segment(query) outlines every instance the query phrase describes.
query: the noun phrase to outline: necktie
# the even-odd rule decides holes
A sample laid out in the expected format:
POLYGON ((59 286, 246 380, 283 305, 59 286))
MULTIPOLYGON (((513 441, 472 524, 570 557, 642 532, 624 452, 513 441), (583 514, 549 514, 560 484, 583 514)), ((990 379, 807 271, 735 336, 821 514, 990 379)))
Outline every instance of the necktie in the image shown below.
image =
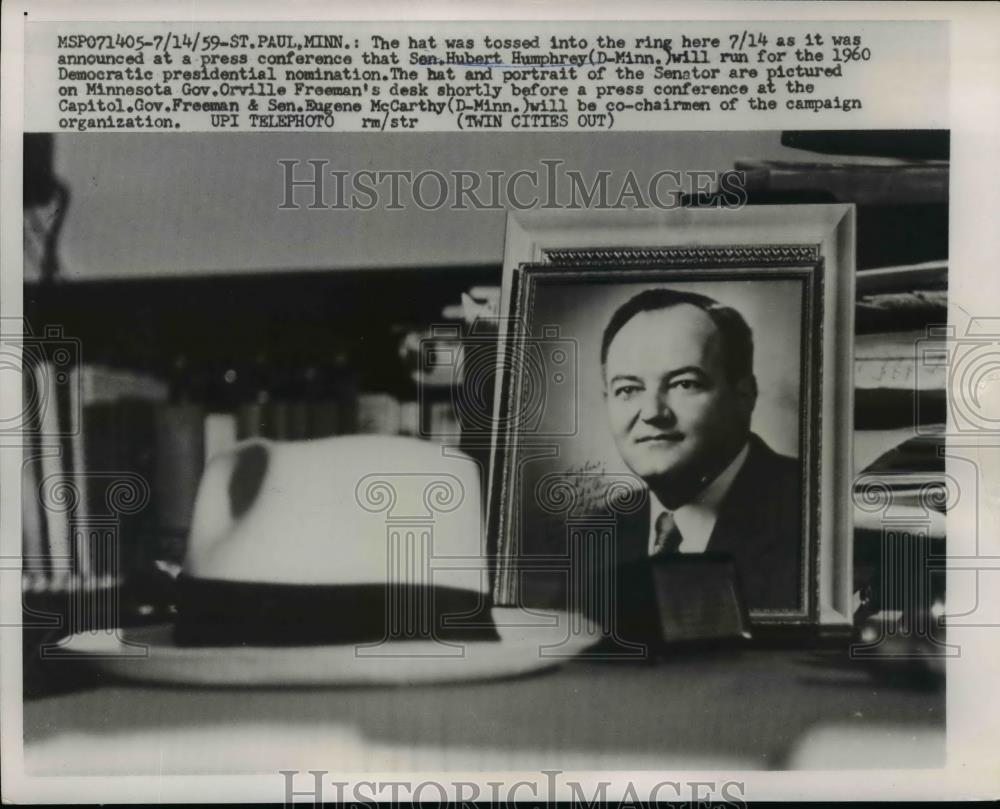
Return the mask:
POLYGON ((681 535, 672 512, 665 511, 656 519, 655 530, 655 538, 652 556, 678 552, 682 541, 681 535))

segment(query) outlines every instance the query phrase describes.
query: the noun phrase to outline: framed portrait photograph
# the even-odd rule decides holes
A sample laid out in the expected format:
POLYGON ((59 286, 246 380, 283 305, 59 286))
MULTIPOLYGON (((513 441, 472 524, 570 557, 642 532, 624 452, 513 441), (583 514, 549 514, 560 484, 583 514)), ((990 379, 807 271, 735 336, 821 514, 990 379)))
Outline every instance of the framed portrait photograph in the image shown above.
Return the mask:
POLYGON ((696 626, 677 635, 686 638, 707 614, 726 624, 748 615, 745 634, 769 636, 800 630, 836 633, 850 627, 853 267, 853 208, 842 204, 660 212, 510 214, 508 221, 502 295, 494 444, 487 520, 497 554, 494 596, 498 603, 564 608, 587 615, 612 636, 620 630, 640 589, 634 570, 673 570, 655 579, 672 582, 658 600, 696 626), (733 603, 732 620, 715 612, 722 601, 733 603))

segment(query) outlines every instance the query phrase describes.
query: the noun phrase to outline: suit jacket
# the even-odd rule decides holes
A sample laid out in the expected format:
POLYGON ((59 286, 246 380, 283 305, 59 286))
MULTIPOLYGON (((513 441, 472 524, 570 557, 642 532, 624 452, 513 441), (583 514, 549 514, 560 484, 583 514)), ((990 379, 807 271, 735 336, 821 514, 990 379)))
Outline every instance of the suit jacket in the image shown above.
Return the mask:
MULTIPOLYGON (((719 507, 716 521, 706 549, 707 553, 727 554, 733 559, 749 610, 792 609, 801 607, 803 528, 802 517, 803 483, 800 465, 796 459, 776 453, 759 437, 752 433, 747 458, 719 507)), ((648 506, 631 513, 623 513, 618 516, 618 559, 620 563, 633 561, 647 554, 650 515, 648 506)))

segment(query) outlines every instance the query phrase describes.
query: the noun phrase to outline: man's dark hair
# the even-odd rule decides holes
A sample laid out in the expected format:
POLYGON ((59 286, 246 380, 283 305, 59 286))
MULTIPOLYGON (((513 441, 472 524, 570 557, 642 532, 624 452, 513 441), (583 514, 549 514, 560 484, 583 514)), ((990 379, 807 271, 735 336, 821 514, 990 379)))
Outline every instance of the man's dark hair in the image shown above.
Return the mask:
POLYGON ((601 346, 601 365, 605 366, 610 345, 619 331, 639 313, 671 308, 684 304, 693 305, 705 312, 715 324, 722 338, 724 371, 728 382, 733 383, 753 374, 753 339, 751 330, 739 312, 707 296, 696 293, 663 288, 656 288, 643 291, 627 301, 614 312, 604 331, 601 346))

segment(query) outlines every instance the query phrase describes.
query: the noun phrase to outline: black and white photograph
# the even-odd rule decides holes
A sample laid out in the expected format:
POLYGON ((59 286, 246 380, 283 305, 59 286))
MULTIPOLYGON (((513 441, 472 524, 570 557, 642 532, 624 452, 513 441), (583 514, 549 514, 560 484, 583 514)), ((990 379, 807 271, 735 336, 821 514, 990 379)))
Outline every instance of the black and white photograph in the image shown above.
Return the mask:
MULTIPOLYGON (((733 556, 747 607, 759 615, 782 613, 806 618, 810 613, 813 530, 809 514, 817 499, 809 449, 818 445, 810 416, 819 401, 819 358, 810 356, 820 318, 816 293, 823 282, 818 262, 793 269, 765 265, 785 258, 762 247, 757 268, 663 269, 612 268, 571 262, 570 267, 528 266, 521 274, 521 304, 532 316, 523 329, 534 338, 520 349, 550 358, 541 380, 511 379, 511 391, 530 389, 531 393, 513 393, 519 417, 509 419, 513 439, 536 444, 574 424, 576 433, 552 441, 559 454, 520 466, 522 556, 567 554, 565 528, 567 519, 579 526, 591 511, 599 524, 609 516, 618 524, 611 546, 617 565, 660 554, 713 554, 733 556), (620 493, 627 508, 615 514, 608 488, 631 487, 636 493, 620 493), (573 502, 560 502, 566 485, 573 491, 573 502), (540 410, 537 424, 528 424, 527 414, 540 410), (648 500, 642 508, 632 508, 634 498, 648 500), (546 396, 544 403, 530 402, 529 395, 546 396), (562 548, 541 543, 562 538, 562 548), (562 377, 577 384, 558 384, 562 377)), ((506 365, 522 377, 536 367, 516 356, 506 365)))
MULTIPOLYGON (((74 254, 82 266, 118 267, 119 278, 27 281, 26 310, 39 333, 60 325, 80 351, 64 384, 53 381, 46 395, 80 397, 82 422, 65 457, 82 459, 81 496, 40 524, 50 549, 62 529, 74 566, 62 576, 70 599, 76 576, 86 572, 98 594, 116 593, 117 624, 95 638, 85 624, 68 638, 43 637, 53 663, 38 659, 39 709, 45 709, 44 678, 99 676, 186 686, 244 683, 286 686, 492 678, 588 658, 671 659, 671 641, 717 648, 739 660, 784 637, 791 644, 850 643, 862 593, 854 590, 853 556, 882 552, 849 542, 851 412, 850 359, 856 313, 856 209, 841 202, 714 207, 715 199, 674 211, 310 211, 311 188, 291 188, 298 210, 284 210, 290 157, 371 152, 372 145, 307 136, 74 136, 26 137, 26 149, 50 159, 50 183, 66 187, 65 225, 43 261, 69 274, 74 254), (260 231, 298 221, 342 256, 351 250, 330 227, 349 227, 343 217, 365 217, 370 237, 354 246, 355 262, 400 249, 376 233, 411 229, 407 265, 305 270, 326 255, 305 233, 257 262, 285 261, 289 269, 141 275, 131 262, 167 263, 226 256, 260 231), (442 232, 460 232, 474 215, 485 229, 464 239, 479 252, 489 237, 496 265, 433 266, 442 232), (75 228, 72 219, 113 218, 147 219, 124 241, 106 244, 75 228), (193 205, 212 215, 220 196, 245 200, 206 240, 176 241, 177 228, 199 229, 193 205), (160 161, 188 163, 170 191, 160 161), (270 151, 254 177, 230 168, 270 151), (82 537, 79 527, 111 520, 117 529, 82 537), (543 626, 550 616, 578 616, 583 622, 543 626), (94 165, 125 167, 95 176, 94 165)), ((777 133, 573 137, 580 162, 617 152, 627 139, 638 154, 621 171, 640 171, 643 152, 743 154, 754 143, 793 155, 777 133)), ((554 139, 503 134, 480 144, 427 134, 419 165, 436 154, 442 177, 452 161, 538 166, 554 139)), ((43 558, 35 578, 59 580, 43 558)), ((36 474, 49 481, 44 456, 36 474)))
POLYGON ((817 21, 808 3, 751 24, 683 16, 612 19, 435 20, 303 18, 134 19, 40 16, 28 1, 20 29, 19 117, 4 124, 4 157, 22 178, 4 189, 0 451, 4 470, 3 740, 5 800, 292 802, 461 801, 680 802, 969 796, 998 788, 970 757, 969 784, 950 774, 973 709, 969 673, 995 625, 988 611, 994 459, 992 291, 972 307, 967 277, 975 249, 996 256, 982 204, 969 185, 968 122, 886 83, 909 70, 945 106, 956 90, 916 56, 918 42, 947 70, 946 23, 903 15, 817 21))

